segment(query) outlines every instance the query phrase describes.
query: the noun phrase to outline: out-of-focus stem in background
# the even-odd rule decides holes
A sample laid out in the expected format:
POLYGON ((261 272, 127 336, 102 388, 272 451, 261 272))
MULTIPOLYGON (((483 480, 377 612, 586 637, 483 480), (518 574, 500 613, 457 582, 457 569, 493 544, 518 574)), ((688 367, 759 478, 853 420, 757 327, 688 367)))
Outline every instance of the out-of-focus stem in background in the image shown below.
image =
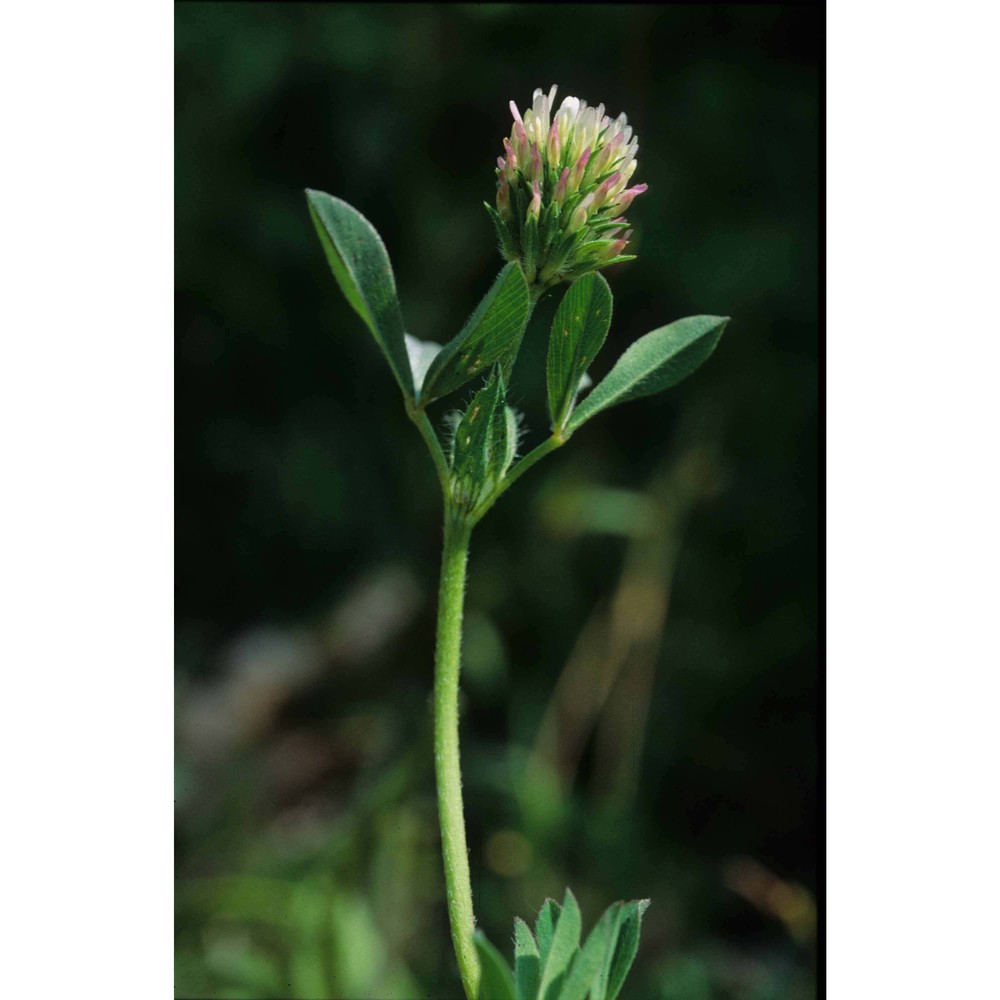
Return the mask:
POLYGON ((643 492, 590 487, 550 494, 543 507, 549 525, 565 534, 614 533, 629 539, 621 575, 608 604, 599 605, 586 622, 557 682, 526 765, 545 774, 561 796, 568 796, 589 739, 596 739, 592 792, 601 806, 626 810, 634 800, 647 724, 650 693, 667 620, 672 582, 688 516, 699 501, 718 491, 721 476, 715 440, 686 447, 672 463, 655 471, 643 492))

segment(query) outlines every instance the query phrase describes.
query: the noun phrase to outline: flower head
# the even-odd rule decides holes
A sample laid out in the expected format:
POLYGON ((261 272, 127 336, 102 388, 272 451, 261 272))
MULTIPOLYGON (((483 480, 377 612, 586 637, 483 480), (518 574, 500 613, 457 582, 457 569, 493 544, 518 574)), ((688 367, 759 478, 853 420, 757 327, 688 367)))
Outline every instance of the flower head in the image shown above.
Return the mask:
POLYGON ((595 109, 576 97, 566 97, 555 111, 556 85, 546 94, 536 88, 531 105, 522 115, 514 101, 509 102, 513 120, 510 136, 503 139, 504 156, 498 158, 496 210, 490 208, 501 242, 501 252, 507 260, 519 263, 536 296, 550 286, 619 261, 635 259, 624 254, 631 233, 622 214, 647 185, 627 186, 637 167, 638 142, 624 114, 612 120, 601 103, 595 109))

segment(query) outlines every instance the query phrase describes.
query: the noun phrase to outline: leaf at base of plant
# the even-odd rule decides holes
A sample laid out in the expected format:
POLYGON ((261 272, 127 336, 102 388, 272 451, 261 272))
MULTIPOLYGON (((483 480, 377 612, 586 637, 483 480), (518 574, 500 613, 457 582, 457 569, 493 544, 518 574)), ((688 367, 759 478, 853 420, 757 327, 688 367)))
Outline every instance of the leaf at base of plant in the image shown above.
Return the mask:
POLYGON ((589 994, 592 999, 596 995, 591 991, 606 965, 610 964, 620 924, 619 923, 623 904, 617 903, 608 908, 588 936, 586 941, 577 954, 559 996, 559 1000, 584 1000, 589 994))
POLYGON ((536 921, 536 936, 540 958, 540 965, 544 967, 551 945, 556 923, 561 912, 561 906, 555 900, 545 899, 536 921))
POLYGON ((561 912, 556 922, 549 949, 543 965, 539 993, 539 1000, 558 1000, 562 985, 571 964, 579 948, 581 928, 581 917, 578 905, 572 892, 567 888, 561 912))
POLYGON ((487 939, 481 931, 476 931, 472 938, 480 960, 480 975, 479 986, 476 1000, 518 1000, 511 970, 500 953, 487 939))
POLYGON ((540 981, 540 960, 538 947, 530 929, 521 918, 515 917, 515 983, 518 1000, 536 1000, 540 981))
POLYGON ((621 921, 620 930, 611 960, 607 981, 607 989, 604 1000, 616 1000, 638 951, 642 917, 651 902, 647 899, 629 902, 625 905, 621 921))

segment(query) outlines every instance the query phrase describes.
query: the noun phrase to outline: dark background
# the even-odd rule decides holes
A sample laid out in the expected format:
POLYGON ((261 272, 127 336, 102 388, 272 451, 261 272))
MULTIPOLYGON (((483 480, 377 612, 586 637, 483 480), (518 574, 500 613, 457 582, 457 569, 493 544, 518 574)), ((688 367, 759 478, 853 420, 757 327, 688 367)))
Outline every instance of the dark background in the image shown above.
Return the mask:
MULTIPOLYGON (((652 897, 627 998, 794 1000, 815 995, 817 841, 818 263, 821 20, 817 10, 785 6, 183 4, 176 7, 176 243, 177 995, 195 997, 459 997, 443 899, 429 729, 440 503, 434 471, 377 347, 336 288, 309 220, 302 189, 321 188, 357 206, 382 234, 393 264, 408 331, 441 342, 454 335, 501 265, 486 210, 512 98, 523 108, 537 85, 626 112, 640 139, 638 181, 650 186, 630 211, 638 260, 608 270, 616 314, 595 377, 636 337, 681 316, 705 312, 733 317, 715 356, 681 387, 604 413, 521 481, 474 533, 468 596, 462 731, 470 847, 479 926, 508 954, 515 913, 531 920, 546 895, 575 889, 588 927, 615 898, 652 897)), ((526 414, 529 447, 545 436, 544 348, 558 293, 541 301, 526 337, 511 393, 526 414)))

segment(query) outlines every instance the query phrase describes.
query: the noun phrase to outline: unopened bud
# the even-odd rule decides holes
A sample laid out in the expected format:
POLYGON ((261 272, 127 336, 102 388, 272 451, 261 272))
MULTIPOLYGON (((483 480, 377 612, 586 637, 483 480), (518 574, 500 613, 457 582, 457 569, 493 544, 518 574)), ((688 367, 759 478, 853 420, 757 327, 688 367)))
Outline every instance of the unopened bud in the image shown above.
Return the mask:
POLYGON ((539 218, 541 209, 541 194, 539 180, 534 180, 532 184, 533 195, 528 210, 528 217, 533 216, 536 220, 539 218))
POLYGON ((533 143, 530 152, 531 161, 530 172, 530 180, 535 181, 542 177, 543 171, 541 157, 537 143, 533 143))
POLYGON ((558 123, 554 121, 549 134, 547 146, 547 153, 549 165, 554 168, 558 168, 561 152, 561 141, 558 128, 558 123))
POLYGON ((585 196, 578 206, 573 210, 568 228, 569 233, 574 233, 580 230, 586 222, 588 217, 588 210, 594 200, 594 194, 592 193, 585 196))
POLYGON ((499 180, 496 201, 497 205, 497 209, 502 218, 507 219, 511 216, 509 186, 505 173, 501 173, 499 180))
POLYGON ((512 180, 511 175, 517 170, 518 164, 518 160, 517 155, 509 139, 505 137, 503 141, 506 155, 507 171, 508 180, 512 180))
POLYGON ((635 197, 647 191, 648 185, 644 184, 640 184, 621 193, 613 207, 617 211, 626 211, 631 205, 635 197))
POLYGON ((624 253, 628 246, 629 240, 633 232, 630 229, 626 234, 619 239, 615 240, 602 254, 602 260, 607 262, 624 253))
POLYGON ((584 149, 576 163, 573 167, 570 175, 569 182, 570 190, 575 193, 578 190, 591 155, 591 149, 589 146, 584 149))
POLYGON ((529 160, 529 144, 526 132, 523 124, 520 120, 515 123, 512 134, 517 154, 517 158, 520 164, 526 164, 529 160))
POLYGON ((566 198, 568 179, 570 172, 569 168, 564 168, 554 191, 553 200, 557 205, 561 206, 566 198))
POLYGON ((620 175, 616 173, 604 181, 597 190, 594 195, 593 205, 595 210, 600 208, 607 199, 612 188, 620 180, 620 175))
POLYGON ((609 164, 611 160, 612 150, 610 146, 603 146, 593 158, 589 166, 590 176, 595 179, 601 175, 609 164))

